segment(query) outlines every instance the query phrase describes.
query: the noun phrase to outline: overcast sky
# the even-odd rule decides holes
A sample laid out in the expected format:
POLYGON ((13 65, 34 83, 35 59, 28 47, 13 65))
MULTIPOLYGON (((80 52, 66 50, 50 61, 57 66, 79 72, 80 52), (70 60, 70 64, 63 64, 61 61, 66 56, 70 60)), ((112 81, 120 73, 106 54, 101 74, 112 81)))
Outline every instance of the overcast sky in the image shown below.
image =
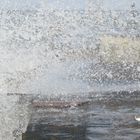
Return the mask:
POLYGON ((85 0, 0 0, 0 8, 13 9, 23 9, 27 8, 25 9, 44 7, 51 8, 55 8, 59 9, 62 8, 66 8, 68 7, 74 9, 74 8, 77 9, 83 9, 85 5, 85 0))
MULTIPOLYGON (((86 0, 4 0, 0 0, 0 8, 13 9, 25 9, 37 8, 42 7, 42 4, 44 7, 61 9, 60 8, 66 9, 67 7, 77 9, 83 9, 85 8, 85 4, 86 0), (59 1, 59 3, 57 2, 59 1)), ((140 9, 140 0, 103 0, 103 8, 107 10, 121 10, 128 9, 133 2, 137 3, 136 4, 137 9, 140 9)))
POLYGON ((131 7, 129 6, 133 4, 131 3, 135 3, 136 4, 136 8, 139 9, 140 9, 140 0, 103 0, 103 5, 105 6, 102 6, 106 9, 117 10, 125 10, 131 7))

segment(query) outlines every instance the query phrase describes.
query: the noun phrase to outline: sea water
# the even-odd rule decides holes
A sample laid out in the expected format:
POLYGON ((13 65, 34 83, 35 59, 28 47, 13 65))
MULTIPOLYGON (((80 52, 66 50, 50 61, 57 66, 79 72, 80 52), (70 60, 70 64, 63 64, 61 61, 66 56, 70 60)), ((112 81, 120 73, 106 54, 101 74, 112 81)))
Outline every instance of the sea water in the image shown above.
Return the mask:
MULTIPOLYGON (((130 2, 126 4, 125 2, 118 4, 119 10, 116 5, 114 10, 112 6, 108 6, 108 2, 98 1, 94 2, 86 0, 82 7, 76 7, 73 9, 59 7, 45 8, 47 4, 43 3, 45 7, 41 7, 41 3, 29 8, 27 6, 31 2, 25 2, 22 7, 15 2, 13 6, 8 7, 6 3, 1 7, 0 14, 0 81, 1 101, 1 105, 0 109, 1 113, 1 120, 0 125, 6 127, 1 130, 0 136, 4 139, 12 140, 15 132, 19 133, 21 135, 23 128, 27 127, 30 115, 28 113, 22 117, 19 117, 21 113, 19 109, 21 98, 17 97, 14 94, 17 93, 36 96, 40 95, 60 99, 59 97, 64 100, 67 99, 73 100, 72 96, 76 96, 76 100, 84 99, 87 100, 100 96, 104 98, 109 96, 105 96, 105 92, 112 92, 111 97, 120 91, 126 91, 130 93, 134 91, 138 91, 140 87, 139 81, 140 77, 140 49, 139 44, 140 22, 140 18, 138 1, 130 2), (18 123, 24 117, 28 118, 25 125, 21 128, 21 124, 24 124, 24 120, 18 123), (15 96, 8 96, 7 93, 11 93, 15 96), (125 5, 125 9, 121 8, 125 5), (90 99, 88 95, 90 92, 90 99)), ((28 102, 27 104, 23 102, 22 103, 23 112, 28 112, 30 101, 26 95, 28 102)), ((92 109, 102 112, 101 106, 98 108, 92 109)), ((139 113, 139 112, 136 106, 136 112, 139 113)))

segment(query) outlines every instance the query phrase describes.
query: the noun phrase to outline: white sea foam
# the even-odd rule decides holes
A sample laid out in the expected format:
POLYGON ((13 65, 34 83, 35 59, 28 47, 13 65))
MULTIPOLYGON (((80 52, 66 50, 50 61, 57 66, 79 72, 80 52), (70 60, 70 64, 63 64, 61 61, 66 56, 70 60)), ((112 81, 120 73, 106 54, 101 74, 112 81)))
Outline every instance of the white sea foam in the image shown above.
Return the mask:
MULTIPOLYGON (((129 54, 123 53, 121 60, 121 62, 114 62, 113 57, 110 59, 110 63, 104 61, 103 56, 108 57, 105 51, 100 51, 103 36, 107 40, 111 39, 104 36, 110 36, 124 38, 131 38, 132 40, 136 40, 136 45, 139 40, 140 27, 139 24, 140 18, 137 10, 133 8, 129 11, 103 11, 103 8, 98 9, 99 5, 94 4, 96 8, 91 11, 87 9, 85 11, 81 10, 68 11, 62 10, 63 11, 38 9, 22 10, 1 10, 0 13, 0 93, 0 128, 4 128, 0 132, 0 138, 8 140, 13 140, 13 132, 24 131, 19 129, 21 124, 26 124, 22 128, 26 129, 28 120, 28 106, 24 105, 17 105, 18 97, 9 98, 6 94, 10 92, 15 93, 37 94, 54 95, 63 95, 92 92, 101 91, 105 91, 134 90, 139 89, 139 81, 140 77, 139 70, 139 59, 137 63, 133 60, 129 61, 129 54), (18 121, 24 117, 26 121, 22 121, 20 125, 18 121), (21 114, 21 110, 25 113, 23 117, 19 118, 21 114)), ((116 45, 111 45, 110 50, 114 47, 116 45)), ((139 53, 139 49, 134 47, 139 53)), ((136 54, 131 53, 132 56, 136 54)))
MULTIPOLYGON (((139 26, 137 26, 134 33, 133 25, 128 27, 127 24, 126 17, 131 15, 121 11, 112 12, 112 16, 107 12, 99 11, 95 11, 95 13, 88 11, 67 11, 39 11, 31 10, 13 11, 1 10, 1 26, 0 30, 1 35, 0 42, 1 47, 0 50, 0 66, 1 64, 0 73, 1 77, 0 80, 1 90, 5 93, 9 92, 34 93, 52 94, 65 93, 75 93, 83 91, 88 91, 90 86, 94 87, 95 83, 104 84, 104 83, 126 81, 126 82, 139 80, 139 74, 137 66, 140 64, 132 60, 128 60, 130 54, 121 54, 122 60, 124 55, 124 60, 116 65, 112 64, 104 63, 104 57, 102 60, 102 56, 109 58, 111 63, 116 60, 111 60, 109 55, 111 50, 107 54, 106 50, 102 50, 101 41, 103 34, 107 35, 109 31, 113 37, 112 29, 116 30, 120 34, 125 37, 136 38, 139 33, 139 26), (113 18, 118 16, 118 26, 116 29, 112 18, 107 21, 110 16, 113 18), (123 21, 124 25, 120 25, 123 21), (132 63, 130 65, 127 61, 132 63), (127 34, 129 31, 129 37, 127 34)), ((134 19, 138 24, 139 16, 134 19)), ((118 55, 116 59, 121 60, 118 55)))

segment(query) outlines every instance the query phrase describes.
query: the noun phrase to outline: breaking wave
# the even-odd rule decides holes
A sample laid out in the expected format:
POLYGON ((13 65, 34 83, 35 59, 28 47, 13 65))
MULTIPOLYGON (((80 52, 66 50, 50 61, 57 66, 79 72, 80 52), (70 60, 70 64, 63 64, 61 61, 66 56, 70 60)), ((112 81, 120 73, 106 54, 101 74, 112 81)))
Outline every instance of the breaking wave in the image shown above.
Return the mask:
POLYGON ((54 94, 58 95, 61 94, 76 93, 94 91, 97 89, 105 89, 102 87, 107 87, 120 83, 126 85, 126 84, 130 85, 134 83, 139 83, 140 77, 140 50, 139 45, 140 21, 139 11, 131 7, 129 11, 104 11, 101 9, 96 11, 90 10, 15 10, 0 10, 0 22, 1 26, 0 31, 0 66, 1 64, 0 73, 0 84, 2 93, 12 92, 46 94, 54 94))

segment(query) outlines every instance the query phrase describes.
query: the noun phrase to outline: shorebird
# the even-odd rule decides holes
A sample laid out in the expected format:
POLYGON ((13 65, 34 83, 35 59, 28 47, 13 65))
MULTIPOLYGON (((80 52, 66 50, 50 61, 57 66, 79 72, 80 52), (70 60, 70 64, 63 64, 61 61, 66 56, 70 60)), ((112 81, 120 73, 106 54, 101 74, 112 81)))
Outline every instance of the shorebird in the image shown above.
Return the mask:
POLYGON ((140 116, 135 116, 135 120, 140 122, 140 116))

